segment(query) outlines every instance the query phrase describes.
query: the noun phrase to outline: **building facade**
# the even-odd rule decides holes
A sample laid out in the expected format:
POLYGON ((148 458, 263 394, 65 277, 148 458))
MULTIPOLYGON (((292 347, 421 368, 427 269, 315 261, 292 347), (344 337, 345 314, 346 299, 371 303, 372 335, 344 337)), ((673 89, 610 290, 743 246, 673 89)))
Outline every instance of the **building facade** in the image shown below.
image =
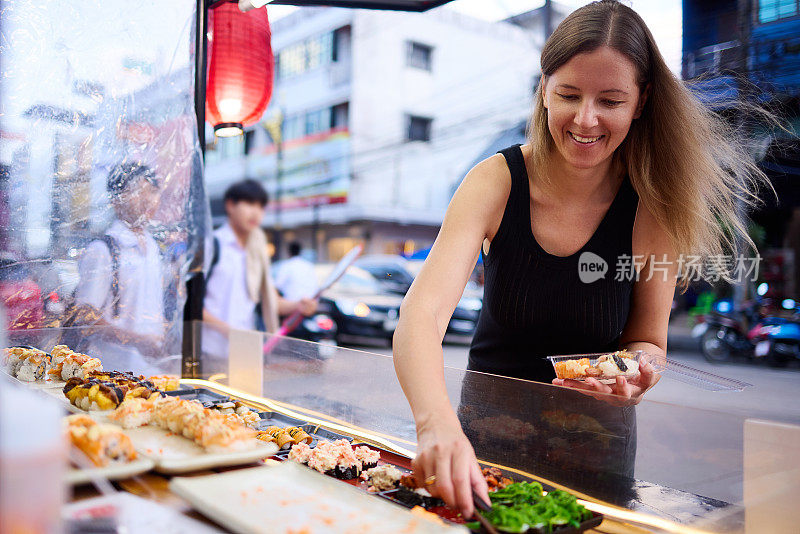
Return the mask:
POLYGON ((770 259, 761 267, 765 274, 776 270, 780 272, 772 286, 781 287, 780 294, 795 297, 800 286, 800 270, 794 269, 795 258, 800 254, 800 144, 796 135, 800 130, 800 0, 683 0, 683 76, 700 97, 750 137, 755 154, 776 192, 762 191, 763 206, 749 215, 759 228, 753 235, 760 242, 762 255, 778 258, 783 266, 772 270, 770 259), (740 102, 763 106, 779 119, 786 130, 769 128, 740 102))
POLYGON ((321 260, 335 259, 359 242, 371 253, 409 253, 432 245, 454 188, 463 177, 465 169, 496 135, 529 116, 537 76, 542 39, 535 30, 520 23, 482 21, 442 7, 423 14, 328 8, 303 8, 272 24, 272 44, 276 59, 275 89, 262 123, 249 128, 243 137, 217 140, 207 147, 205 175, 216 223, 225 215, 221 199, 227 185, 246 176, 262 180, 272 200, 263 226, 282 235, 279 244, 296 239, 315 250, 321 260), (281 144, 273 138, 279 125, 281 144))

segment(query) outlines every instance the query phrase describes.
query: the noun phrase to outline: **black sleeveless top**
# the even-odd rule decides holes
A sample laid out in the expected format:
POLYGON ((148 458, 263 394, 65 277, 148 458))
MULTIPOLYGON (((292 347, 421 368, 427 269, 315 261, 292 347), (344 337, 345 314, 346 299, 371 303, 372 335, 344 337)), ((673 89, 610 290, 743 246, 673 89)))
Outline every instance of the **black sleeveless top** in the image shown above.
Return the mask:
POLYGON ((615 198, 594 234, 582 248, 571 256, 562 257, 549 254, 538 244, 531 230, 530 195, 528 176, 520 144, 500 151, 506 159, 512 178, 511 190, 500 226, 487 255, 483 255, 485 274, 484 302, 469 353, 469 369, 548 383, 555 377, 552 365, 545 357, 549 355, 572 354, 618 350, 620 336, 628 318, 633 280, 631 265, 633 227, 639 199, 628 178, 624 178, 615 198))

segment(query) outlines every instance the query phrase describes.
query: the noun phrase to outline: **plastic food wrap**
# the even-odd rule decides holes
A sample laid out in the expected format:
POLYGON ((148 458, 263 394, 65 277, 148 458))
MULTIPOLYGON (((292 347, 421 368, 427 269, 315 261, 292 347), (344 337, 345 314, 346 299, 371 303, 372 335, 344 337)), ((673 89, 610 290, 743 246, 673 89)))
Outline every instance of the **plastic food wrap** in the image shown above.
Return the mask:
POLYGON ((200 261, 198 250, 209 222, 207 201, 202 192, 202 162, 194 110, 194 44, 195 2, 186 0, 175 2, 70 1, 53 3, 22 0, 0 1, 0 222, 0 297, 6 306, 10 343, 23 339, 36 346, 30 329, 97 324, 114 326, 91 338, 60 340, 77 350, 96 354, 114 368, 146 372, 180 372, 180 358, 165 358, 179 353, 186 279, 200 261))

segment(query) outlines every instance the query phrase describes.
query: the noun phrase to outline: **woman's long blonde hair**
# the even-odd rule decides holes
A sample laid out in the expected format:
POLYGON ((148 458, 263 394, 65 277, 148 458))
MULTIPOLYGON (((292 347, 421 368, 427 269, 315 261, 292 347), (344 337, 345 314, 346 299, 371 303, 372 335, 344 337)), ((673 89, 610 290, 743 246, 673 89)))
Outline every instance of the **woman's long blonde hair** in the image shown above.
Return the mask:
MULTIPOLYGON (((769 183, 750 155, 746 143, 729 124, 702 104, 667 67, 647 26, 636 12, 615 0, 602 0, 579 8, 563 20, 547 41, 541 55, 541 67, 543 78, 552 74, 577 54, 608 46, 628 57, 638 69, 640 91, 650 84, 649 96, 639 118, 634 120, 626 138, 615 153, 615 163, 626 171, 642 202, 668 234, 673 250, 677 256, 700 256, 704 260, 736 254, 739 239, 754 252, 756 247, 748 233, 744 211, 762 203, 757 194, 761 185, 769 183)), ((555 145, 548 128, 547 111, 543 104, 541 82, 535 96, 534 110, 527 136, 533 149, 532 164, 536 179, 547 185, 547 164, 555 145)), ((685 270, 679 274, 679 285, 685 289, 692 273, 685 270)), ((723 277, 730 282, 732 271, 723 265, 714 265, 723 277)))

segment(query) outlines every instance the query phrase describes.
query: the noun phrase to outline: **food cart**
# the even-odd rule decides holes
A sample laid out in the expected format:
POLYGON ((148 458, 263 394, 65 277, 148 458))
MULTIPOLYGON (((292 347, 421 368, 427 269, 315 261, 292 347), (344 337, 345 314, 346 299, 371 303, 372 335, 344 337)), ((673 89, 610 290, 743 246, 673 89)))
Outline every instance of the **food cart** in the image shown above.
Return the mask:
MULTIPOLYGON (((158 3, 59 2, 46 4, 4 1, 0 29, 12 38, 0 43, 3 179, 13 185, 2 241, 23 240, 25 257, 72 258, 92 237, 93 229, 108 220, 111 210, 99 183, 112 164, 132 152, 149 162, 163 180, 165 201, 155 217, 161 232, 159 243, 176 249, 171 266, 180 285, 189 278, 186 321, 181 306, 187 295, 178 287, 168 320, 178 339, 151 361, 159 376, 183 377, 177 385, 165 377, 158 387, 169 397, 200 401, 215 410, 240 410, 264 433, 269 426, 299 428, 315 443, 341 440, 379 452, 380 462, 408 471, 415 449, 415 423, 388 356, 283 339, 264 355, 265 333, 232 331, 225 354, 207 355, 201 346, 208 329, 199 318, 203 245, 209 212, 203 192, 201 154, 206 142, 203 126, 205 14, 211 2, 158 3), (124 76, 101 81, 85 78, 118 61, 124 65, 124 76), (53 202, 42 212, 41 197, 53 202)), ((483 467, 499 469, 500 478, 538 482, 547 493, 564 488, 592 515, 583 525, 598 532, 789 532, 796 529, 798 430, 789 424, 752 420, 736 413, 644 400, 635 409, 636 441, 625 440, 595 409, 610 399, 593 399, 559 387, 446 367, 447 391, 483 467), (636 460, 620 468, 619 456, 636 460)), ((255 450, 213 452, 156 424, 129 430, 137 459, 96 467, 77 456, 68 467, 56 451, 31 459, 26 454, 53 437, 45 420, 26 413, 12 432, 22 445, 3 461, 2 495, 16 495, 19 506, 2 515, 3 526, 52 515, 48 489, 66 487, 65 505, 54 512, 77 530, 163 531, 166 524, 193 531, 288 532, 344 531, 356 525, 366 532, 464 530, 455 512, 433 506, 448 525, 416 518, 394 496, 372 491, 359 479, 340 481, 290 462, 287 451, 271 440, 255 450), (289 498, 304 486, 317 488, 316 498, 289 498), (352 511, 325 516, 334 506, 353 506, 352 511), (385 521, 364 525, 359 519, 377 516, 385 521)), ((2 393, 24 390, 25 403, 4 406, 22 413, 32 395, 58 407, 56 417, 90 415, 105 423, 110 411, 78 406, 64 391, 68 380, 21 381, 1 376, 2 393)), ((28 345, 49 353, 64 342, 79 353, 84 342, 103 335, 103 328, 40 323, 7 332, 8 346, 28 345)), ((445 2, 275 2, 426 9, 445 2)), ((143 369, 105 365, 105 371, 143 373, 143 369)), ((88 354, 108 363, 119 356, 110 351, 88 354)))
MULTIPOLYGON (((483 468, 495 468, 515 482, 538 481, 547 492, 562 488, 575 496, 601 522, 596 532, 789 532, 792 527, 790 506, 797 498, 796 456, 798 445, 797 427, 684 405, 668 404, 644 399, 635 409, 636 437, 633 451, 624 451, 618 434, 599 417, 592 417, 591 406, 603 402, 564 388, 446 367, 445 378, 449 395, 483 468), (615 457, 633 452, 636 466, 631 474, 615 469, 615 457)), ((165 394, 213 406, 233 402, 257 414, 259 430, 272 426, 304 429, 315 443, 344 439, 380 452, 380 462, 408 472, 415 449, 415 424, 395 375, 391 357, 363 351, 327 347, 288 338, 280 339, 269 355, 262 350, 269 336, 257 331, 233 331, 225 358, 201 358, 199 378, 181 380, 178 388, 165 394)), ((149 461, 136 474, 109 472, 117 488, 198 519, 210 527, 244 532, 295 532, 307 524, 310 533, 317 531, 309 518, 336 505, 307 499, 297 508, 284 509, 296 489, 281 485, 280 498, 267 492, 261 501, 259 489, 295 476, 298 486, 319 484, 327 498, 336 493, 357 504, 365 496, 400 509, 409 503, 394 498, 392 491, 378 492, 361 479, 336 480, 330 476, 307 477, 318 473, 289 460, 289 448, 251 456, 184 451, 169 441, 187 438, 158 436, 149 442, 133 438, 140 457, 149 461), (268 470, 289 463, 301 471, 268 470)), ((71 507, 97 495, 89 474, 72 472, 71 507)), ((87 413, 68 401, 59 382, 52 387, 27 383, 25 387, 37 389, 75 413, 87 413)), ((65 334, 60 329, 30 333, 30 339, 50 351, 65 334)), ((432 506, 434 512, 457 525, 465 522, 454 510, 432 506)), ((365 531, 394 531, 402 517, 365 531)), ((165 373, 178 367, 178 355, 163 362, 165 373)), ((202 336, 208 327, 196 322, 188 326, 202 336)), ((87 338, 98 335, 96 328, 79 333, 87 338)), ((712 394, 735 395, 735 390, 712 394)))

